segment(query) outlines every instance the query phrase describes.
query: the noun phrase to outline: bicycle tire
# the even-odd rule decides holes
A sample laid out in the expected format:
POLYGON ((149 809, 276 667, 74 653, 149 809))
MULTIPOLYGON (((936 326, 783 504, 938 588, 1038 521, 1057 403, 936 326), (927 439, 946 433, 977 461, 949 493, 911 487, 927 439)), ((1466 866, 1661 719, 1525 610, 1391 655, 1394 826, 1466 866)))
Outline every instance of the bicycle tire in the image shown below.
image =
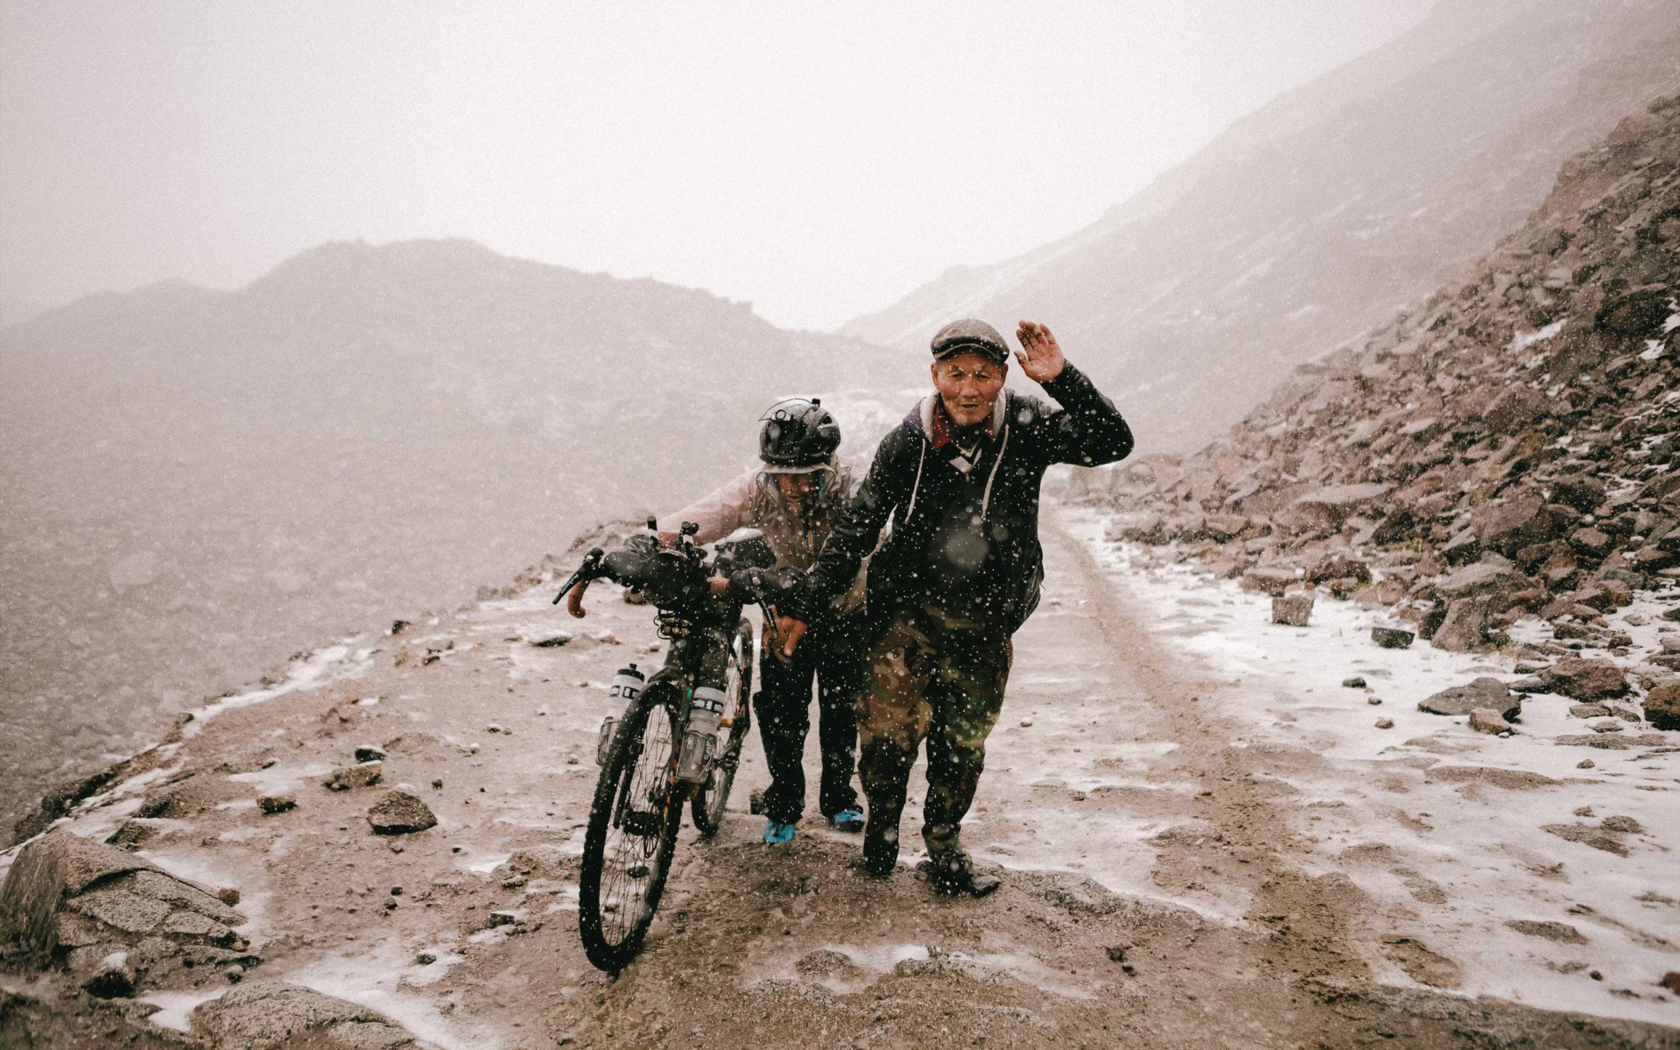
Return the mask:
POLYGON ((677 732, 677 711, 668 686, 652 685, 625 712, 596 786, 586 832, 579 884, 579 931, 587 957, 598 969, 617 974, 639 954, 662 895, 676 843, 682 812, 681 786, 672 779, 680 738, 677 732))
POLYGON ((702 837, 712 837, 720 827, 751 723, 750 704, 753 670, 754 634, 750 621, 743 617, 739 621, 730 649, 730 681, 726 689, 734 708, 729 734, 710 777, 697 792, 691 804, 691 817, 702 837))

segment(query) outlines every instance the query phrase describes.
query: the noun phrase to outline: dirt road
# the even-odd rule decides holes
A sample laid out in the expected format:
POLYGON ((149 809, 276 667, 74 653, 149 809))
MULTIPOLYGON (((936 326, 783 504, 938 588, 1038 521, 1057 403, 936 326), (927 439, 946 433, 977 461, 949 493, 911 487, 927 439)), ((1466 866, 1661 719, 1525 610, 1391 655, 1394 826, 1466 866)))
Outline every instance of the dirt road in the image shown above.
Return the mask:
MULTIPOLYGON (((1315 859, 1303 838, 1314 806, 1290 781, 1323 760, 1310 749, 1256 744, 1218 710, 1232 688, 1174 662, 1082 546, 1051 520, 1044 529, 1049 577, 1043 606, 1018 637, 1010 690, 965 840, 983 863, 1004 868, 1005 888, 985 900, 940 901, 913 873, 914 853, 886 883, 862 880, 847 869, 858 843, 808 817, 793 845, 765 848, 746 793, 767 780, 754 743, 723 831, 707 843, 685 828, 668 892, 641 960, 615 980, 591 969, 576 940, 576 859, 594 773, 593 742, 612 670, 629 659, 656 660, 650 612, 599 586, 588 621, 561 623, 544 587, 314 657, 314 684, 219 713, 155 762, 156 770, 76 815, 75 831, 104 837, 123 825, 155 864, 211 887, 238 887, 258 965, 243 980, 286 980, 374 1008, 436 1047, 1268 1047, 1415 1046, 1680 1047, 1680 1030, 1454 995, 1456 962, 1419 937, 1415 913, 1370 899, 1344 874, 1315 859), (385 787, 408 784, 437 812, 439 826, 396 842, 370 833, 363 813, 385 787), (367 742, 384 746, 382 785, 332 792, 319 782, 367 742), (293 791, 298 809, 264 817, 256 795, 293 791), (132 819, 142 797, 174 799, 167 818, 132 819), (577 636, 565 645, 533 646, 564 627, 577 636)), ((196 1003, 228 988, 216 974, 196 987, 141 994, 165 1009, 152 1019, 78 1032, 126 1046, 135 1024, 165 1040, 196 1003)), ((51 1002, 49 977, 26 987, 37 1003, 51 1002)), ((85 995, 57 1007, 98 1014, 85 995)), ((907 846, 921 816, 906 812, 907 846)))

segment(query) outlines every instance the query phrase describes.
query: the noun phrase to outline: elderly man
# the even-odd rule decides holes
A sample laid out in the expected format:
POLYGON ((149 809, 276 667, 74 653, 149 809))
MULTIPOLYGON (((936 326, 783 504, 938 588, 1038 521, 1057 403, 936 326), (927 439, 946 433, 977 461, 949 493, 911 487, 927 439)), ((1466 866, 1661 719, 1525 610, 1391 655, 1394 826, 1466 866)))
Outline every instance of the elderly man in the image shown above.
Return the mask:
POLYGON ((1067 361, 1050 331, 1038 323, 1019 323, 1020 368, 1062 407, 1004 389, 1010 354, 1003 337, 985 322, 969 319, 950 323, 933 337, 931 372, 935 388, 880 445, 868 474, 838 519, 782 632, 787 646, 797 645, 805 624, 852 584, 862 559, 874 551, 867 574, 868 645, 864 659, 865 684, 857 702, 861 781, 869 804, 860 869, 881 878, 894 871, 908 776, 924 737, 928 761, 923 837, 929 852, 931 883, 940 893, 984 895, 998 886, 996 877, 976 875, 960 841, 961 822, 972 802, 983 765, 985 741, 1000 712, 1012 658, 1012 636, 1037 606, 1043 573, 1037 524, 1042 476, 1055 462, 1091 466, 1121 460, 1134 447, 1130 429, 1112 403, 1067 361), (889 520, 891 533, 875 550, 889 520))

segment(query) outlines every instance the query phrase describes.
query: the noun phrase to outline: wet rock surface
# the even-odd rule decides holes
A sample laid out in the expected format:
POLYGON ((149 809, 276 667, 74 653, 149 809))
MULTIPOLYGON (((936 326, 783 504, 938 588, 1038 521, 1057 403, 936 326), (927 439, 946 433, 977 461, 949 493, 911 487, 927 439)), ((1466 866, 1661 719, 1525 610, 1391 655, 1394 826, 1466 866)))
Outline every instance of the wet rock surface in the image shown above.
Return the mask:
POLYGON ((347 1050, 394 1050, 415 1045, 412 1034, 376 1012, 307 988, 278 984, 246 985, 197 1007, 191 1014, 192 1033, 208 1040, 213 1047, 246 1050, 271 1050, 314 1037, 326 1040, 319 1045, 343 1047, 347 1050))
POLYGON ((134 854, 60 830, 34 840, 20 851, 0 888, 0 929, 8 957, 63 968, 92 982, 90 990, 104 998, 130 994, 142 983, 199 979, 188 971, 201 967, 254 966, 259 962, 238 930, 247 919, 213 894, 166 873, 134 854))

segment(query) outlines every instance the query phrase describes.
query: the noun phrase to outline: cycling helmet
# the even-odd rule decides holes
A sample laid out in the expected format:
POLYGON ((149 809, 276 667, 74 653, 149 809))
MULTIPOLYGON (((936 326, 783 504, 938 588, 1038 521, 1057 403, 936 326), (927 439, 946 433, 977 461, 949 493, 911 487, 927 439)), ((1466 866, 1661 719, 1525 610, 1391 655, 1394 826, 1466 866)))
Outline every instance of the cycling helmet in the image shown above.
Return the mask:
POLYGON ((842 441, 838 424, 831 413, 821 406, 820 399, 789 398, 772 405, 761 417, 760 458, 771 467, 796 468, 813 468, 826 464, 842 441))

